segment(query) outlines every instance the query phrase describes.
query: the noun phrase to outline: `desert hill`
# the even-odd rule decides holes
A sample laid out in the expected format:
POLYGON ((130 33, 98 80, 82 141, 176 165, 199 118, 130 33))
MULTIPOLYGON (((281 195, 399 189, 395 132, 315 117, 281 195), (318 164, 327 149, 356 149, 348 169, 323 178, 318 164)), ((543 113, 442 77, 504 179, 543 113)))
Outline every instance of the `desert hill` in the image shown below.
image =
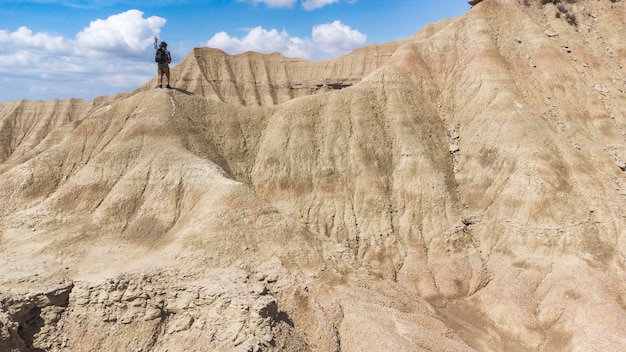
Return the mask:
POLYGON ((429 25, 406 40, 362 48, 342 57, 318 62, 253 53, 232 56, 215 49, 198 48, 172 70, 174 90, 156 89, 154 79, 130 93, 88 101, 14 101, 0 106, 0 351, 620 351, 626 344, 626 245, 625 241, 626 155, 626 2, 613 0, 548 1, 483 0, 463 16, 429 25))
MULTIPOLYGON (((173 85, 177 88, 207 97, 214 101, 226 102, 230 105, 251 106, 273 106, 300 97, 343 88, 353 85, 378 68, 390 57, 399 46, 401 42, 392 42, 380 45, 373 45, 358 49, 346 56, 314 62, 303 59, 285 57, 278 53, 267 55, 251 52, 232 56, 218 49, 206 48, 197 48, 175 68, 175 73, 172 77, 173 85)), ((155 78, 137 90, 137 92, 153 89, 158 85, 155 78)))

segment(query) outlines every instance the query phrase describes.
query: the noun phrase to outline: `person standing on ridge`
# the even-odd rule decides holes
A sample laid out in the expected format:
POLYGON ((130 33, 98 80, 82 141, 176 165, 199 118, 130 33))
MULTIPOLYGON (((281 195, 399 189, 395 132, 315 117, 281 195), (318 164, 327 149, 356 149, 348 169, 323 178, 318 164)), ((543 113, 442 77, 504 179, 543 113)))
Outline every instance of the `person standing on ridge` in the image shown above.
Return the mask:
POLYGON ((167 48, 167 42, 162 42, 157 46, 158 41, 158 37, 156 35, 154 38, 154 48, 156 51, 155 60, 158 64, 158 72, 159 88, 162 88, 162 84, 163 76, 166 76, 167 80, 167 88, 171 88, 170 83, 170 70, 169 65, 171 62, 171 55, 167 48))

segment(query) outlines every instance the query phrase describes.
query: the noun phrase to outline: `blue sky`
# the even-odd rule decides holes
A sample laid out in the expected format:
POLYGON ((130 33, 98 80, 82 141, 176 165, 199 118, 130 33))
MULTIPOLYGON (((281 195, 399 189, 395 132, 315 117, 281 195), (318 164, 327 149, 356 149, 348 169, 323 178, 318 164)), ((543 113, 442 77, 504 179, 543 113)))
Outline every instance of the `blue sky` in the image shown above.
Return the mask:
POLYGON ((235 54, 250 50, 267 53, 275 52, 315 60, 338 56, 365 45, 408 38, 429 23, 464 14, 470 7, 465 0, 444 0, 432 1, 410 0, 166 0, 159 1, 105 0, 90 1, 77 0, 0 0, 0 102, 23 99, 39 100, 78 98, 92 99, 98 96, 132 91, 156 75, 152 44, 154 35, 167 42, 173 57, 174 65, 183 60, 194 47, 211 46, 235 54))

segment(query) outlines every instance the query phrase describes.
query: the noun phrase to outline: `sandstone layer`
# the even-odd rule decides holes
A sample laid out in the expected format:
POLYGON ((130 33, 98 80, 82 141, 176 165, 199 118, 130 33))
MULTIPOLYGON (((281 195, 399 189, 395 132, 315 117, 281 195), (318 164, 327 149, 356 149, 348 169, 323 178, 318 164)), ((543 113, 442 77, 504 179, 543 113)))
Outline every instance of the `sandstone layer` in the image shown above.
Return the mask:
POLYGON ((362 48, 342 57, 318 62, 253 53, 232 56, 215 49, 198 48, 172 70, 174 90, 155 89, 155 79, 131 93, 85 101, 16 101, 0 105, 0 351, 620 351, 626 344, 626 46, 626 2, 615 0, 548 1, 483 0, 463 16, 431 24, 406 40, 362 48))

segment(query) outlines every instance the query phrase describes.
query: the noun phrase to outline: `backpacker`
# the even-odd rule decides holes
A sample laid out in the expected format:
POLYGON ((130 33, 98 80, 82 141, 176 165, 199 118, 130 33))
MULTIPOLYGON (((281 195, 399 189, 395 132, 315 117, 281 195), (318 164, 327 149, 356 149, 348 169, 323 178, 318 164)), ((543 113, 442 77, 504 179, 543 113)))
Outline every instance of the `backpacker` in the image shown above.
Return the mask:
POLYGON ((167 56, 165 50, 162 48, 158 48, 155 54, 155 62, 159 63, 160 64, 166 64, 167 62, 167 56))

